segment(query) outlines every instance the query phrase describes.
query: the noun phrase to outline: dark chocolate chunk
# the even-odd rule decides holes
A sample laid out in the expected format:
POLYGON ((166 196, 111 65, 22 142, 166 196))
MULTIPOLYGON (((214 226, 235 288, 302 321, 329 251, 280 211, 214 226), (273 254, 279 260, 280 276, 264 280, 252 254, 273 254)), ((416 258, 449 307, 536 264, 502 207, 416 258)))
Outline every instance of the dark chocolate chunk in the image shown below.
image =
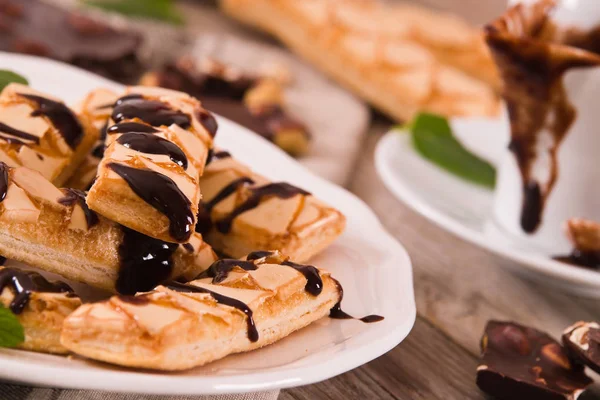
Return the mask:
POLYGON ((101 21, 77 13, 73 13, 44 1, 34 0, 1 0, 0 5, 0 26, 3 33, 0 37, 0 50, 30 54, 47 57, 75 65, 125 83, 135 83, 143 71, 143 67, 136 54, 141 42, 141 36, 133 31, 117 29, 101 21))
POLYGON ((586 365, 598 373, 600 373, 600 325, 595 322, 588 322, 580 321, 565 330, 562 337, 562 342, 572 359, 586 365))
POLYGON ((481 342, 482 354, 480 364, 477 369, 477 384, 481 390, 498 399, 509 400, 528 400, 532 399, 541 400, 550 399, 555 400, 573 400, 593 382, 585 374, 582 366, 571 362, 564 348, 555 340, 548 335, 535 329, 510 322, 490 321, 487 325, 481 342))

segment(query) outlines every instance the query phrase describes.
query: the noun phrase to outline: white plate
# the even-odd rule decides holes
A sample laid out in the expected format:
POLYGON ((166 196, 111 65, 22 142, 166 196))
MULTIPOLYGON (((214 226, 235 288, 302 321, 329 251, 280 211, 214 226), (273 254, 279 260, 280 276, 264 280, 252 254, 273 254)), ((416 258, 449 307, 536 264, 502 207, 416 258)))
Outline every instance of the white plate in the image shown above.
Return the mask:
MULTIPOLYGON (((225 148, 259 172, 275 180, 285 180, 298 185, 336 206, 348 217, 348 229, 334 245, 310 262, 332 272, 345 288, 344 310, 353 315, 379 314, 386 318, 382 322, 370 324, 350 320, 346 321, 324 319, 271 346, 249 353, 231 356, 203 367, 180 373, 163 373, 129 370, 78 358, 68 358, 7 349, 0 349, 0 379, 48 386, 159 394, 213 394, 257 391, 284 388, 318 382, 357 367, 389 351, 405 338, 413 326, 416 314, 412 282, 411 262, 404 248, 386 232, 373 212, 357 197, 311 173, 279 149, 243 128, 220 117, 217 145, 225 148)), ((121 86, 65 64, 33 57, 0 53, 0 69, 14 70, 27 77, 32 87, 59 97, 73 105, 89 91, 100 86, 122 90, 121 86)))
MULTIPOLYGON (((493 198, 493 192, 465 181, 445 171, 421 157, 413 147, 408 132, 393 130, 382 137, 377 146, 375 160, 378 173, 392 193, 416 211, 446 230, 468 241, 516 263, 502 263, 517 272, 551 286, 577 294, 589 297, 600 297, 600 273, 595 271, 573 266, 552 260, 556 254, 543 254, 521 247, 498 230, 490 220, 493 198)), ((497 164, 508 142, 508 137, 502 132, 508 132, 508 127, 498 120, 465 119, 452 121, 454 133, 461 142, 472 151, 488 160, 493 164, 497 164)))

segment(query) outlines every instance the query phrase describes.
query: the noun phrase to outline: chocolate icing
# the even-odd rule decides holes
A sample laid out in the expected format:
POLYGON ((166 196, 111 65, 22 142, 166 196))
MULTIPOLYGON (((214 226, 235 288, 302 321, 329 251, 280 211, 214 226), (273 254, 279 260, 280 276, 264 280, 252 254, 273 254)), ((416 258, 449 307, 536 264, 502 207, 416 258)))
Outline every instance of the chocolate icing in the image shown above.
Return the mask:
POLYGON ((27 144, 23 140, 34 143, 38 145, 40 141, 39 137, 35 136, 23 131, 16 129, 5 124, 0 122, 0 138, 5 141, 9 143, 22 144, 20 145, 27 144), (12 136, 1 135, 3 132, 12 136), (24 139, 20 140, 16 138, 24 139))
POLYGON ((6 263, 7 259, 6 257, 0 256, 0 266, 4 265, 6 263))
POLYGON ((5 199, 7 192, 8 188, 9 178, 8 172, 9 168, 4 162, 0 161, 0 202, 1 202, 5 199))
POLYGON ((220 283, 225 280, 233 268, 238 267, 243 269, 247 271, 255 270, 258 268, 253 262, 234 259, 222 259, 214 262, 209 268, 199 275, 196 279, 200 279, 204 278, 209 277, 213 278, 212 283, 220 283))
POLYGON ((188 128, 191 124, 190 117, 186 114, 172 109, 168 104, 158 101, 145 99, 138 95, 129 95, 121 98, 116 102, 111 117, 116 123, 129 119, 138 118, 147 123, 153 126, 169 126, 173 124, 177 124, 184 129, 188 128))
POLYGON ((209 233, 213 226, 212 220, 210 214, 206 209, 203 202, 201 200, 198 206, 197 223, 196 221, 195 231, 203 235, 209 233))
POLYGON ((284 199, 291 198, 297 195, 310 195, 310 193, 302 189, 296 187, 288 183, 278 182, 280 183, 270 183, 266 185, 250 189, 251 193, 249 197, 244 202, 238 206, 225 218, 216 222, 215 224, 220 233, 228 233, 231 229, 232 224, 234 219, 241 214, 257 207, 264 198, 273 197, 278 197, 284 199))
POLYGON ((232 307, 233 307, 241 311, 246 315, 248 339, 252 342, 256 342, 260 337, 253 318, 253 313, 248 305, 236 299, 222 295, 204 288, 175 282, 172 282, 166 285, 167 288, 180 292, 203 293, 210 294, 218 303, 232 307))
POLYGON ((148 169, 139 169, 116 163, 109 163, 107 166, 124 179, 132 190, 141 198, 168 218, 170 222, 169 231, 170 235, 177 241, 182 242, 188 240, 192 233, 192 226, 194 223, 194 216, 191 209, 191 204, 189 200, 181 191, 175 182, 167 176, 148 169))
POLYGON ((228 197, 233 193, 238 190, 239 187, 245 185, 253 184, 255 183, 251 178, 245 177, 240 178, 236 179, 224 187, 210 200, 204 203, 203 205, 206 212, 210 213, 215 206, 222 201, 228 197))
POLYGON ((194 252, 194 246, 189 243, 186 243, 182 244, 183 247, 187 252, 192 253, 194 252))
POLYGON ((212 138, 215 138, 218 128, 218 124, 216 119, 213 114, 205 110, 202 110, 197 113, 197 117, 200 122, 207 131, 212 138))
POLYGON ((146 133, 136 132, 122 134, 117 140, 118 143, 133 150, 149 154, 157 154, 168 155, 171 160, 186 170, 188 165, 188 161, 185 154, 176 144, 161 137, 146 133))
POLYGON ((553 7, 553 2, 540 2, 530 6, 519 4, 509 9, 505 15, 486 27, 486 40, 504 82, 503 96, 507 104, 511 127, 511 141, 509 147, 517 161, 522 178, 523 190, 523 200, 521 226, 526 233, 534 233, 541 223, 544 206, 558 178, 557 150, 576 118, 576 110, 568 98, 563 82, 563 77, 567 71, 576 68, 586 68, 600 65, 600 59, 597 55, 566 46, 560 43, 556 34, 557 28, 549 17, 553 7), (534 163, 539 156, 549 160, 549 178, 544 182, 534 175, 534 163), (547 154, 538 154, 539 138, 543 131, 549 132, 553 141, 545 150, 547 154))
POLYGON ((138 132, 149 133, 156 133, 160 131, 151 126, 143 123, 135 122, 127 121, 129 122, 122 122, 118 124, 113 125, 107 129, 107 134, 111 135, 121 133, 134 133, 138 132))
POLYGON ((115 286, 117 291, 121 294, 132 295, 138 292, 145 291, 149 291, 169 278, 173 270, 173 263, 172 256, 179 246, 178 244, 170 243, 149 237, 125 227, 122 227, 123 233, 123 239, 118 249, 120 261, 120 265, 118 277, 115 286))
POLYGON ((101 142, 102 143, 98 143, 92 150, 91 155, 96 158, 98 159, 102 159, 104 152, 106 148, 105 144, 101 142))
POLYGON ((272 251, 255 251, 250 253, 249 253, 246 258, 248 261, 257 260, 263 258, 268 257, 274 254, 272 251))
POLYGON ((67 188, 62 190, 65 196, 57 200, 61 205, 73 206, 76 202, 81 207, 85 215, 87 225, 88 229, 92 228, 95 225, 100 221, 96 213, 89 208, 86 202, 86 194, 82 191, 77 189, 67 188))
POLYGON ((13 291, 14 297, 10 305, 10 310, 15 314, 20 314, 29 302, 31 293, 36 292, 63 293, 64 292, 73 293, 73 289, 65 283, 61 282, 50 282, 39 274, 31 271, 22 271, 12 268, 5 268, 0 271, 0 294, 7 286, 13 291))
POLYGON ((20 93, 19 95, 37 103, 39 108, 31 113, 32 116, 45 116, 51 121, 65 141, 72 149, 76 148, 83 138, 83 129, 76 116, 67 106, 60 102, 32 94, 24 94, 20 93))

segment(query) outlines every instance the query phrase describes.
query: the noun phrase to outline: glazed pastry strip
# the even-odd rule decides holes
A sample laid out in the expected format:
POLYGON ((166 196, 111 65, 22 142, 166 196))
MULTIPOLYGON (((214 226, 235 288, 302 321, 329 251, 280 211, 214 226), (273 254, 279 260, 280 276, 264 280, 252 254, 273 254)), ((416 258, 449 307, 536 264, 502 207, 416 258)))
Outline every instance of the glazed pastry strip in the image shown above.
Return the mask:
POLYGON ((116 296, 106 302, 83 305, 66 320, 61 338, 63 345, 76 353, 87 357, 120 365, 165 370, 180 370, 202 365, 230 354, 252 350, 272 343, 324 316, 341 300, 341 289, 327 271, 291 263, 279 254, 250 261, 226 260, 217 261, 205 277, 186 284, 175 283, 157 287, 154 291, 133 297, 116 296), (310 272, 302 271, 302 267, 310 268, 310 272), (318 290, 308 290, 317 284, 318 290))
POLYGON ((203 196, 197 229, 216 250, 232 257, 238 258, 258 248, 278 250, 300 262, 304 262, 330 245, 345 229, 345 218, 340 212, 317 199, 308 192, 286 183, 274 183, 255 173, 223 151, 216 151, 212 156, 200 181, 203 191, 203 196))
POLYGON ((76 169, 91 149, 98 136, 98 132, 87 118, 76 114, 61 101, 24 85, 13 83, 4 88, 0 96, 0 160, 11 167, 25 166, 39 172, 47 179, 61 186, 76 169))
POLYGON ((132 87, 114 103, 106 134, 106 149, 98 170, 98 174, 87 199, 90 208, 112 220, 148 236, 170 242, 183 243, 188 240, 196 224, 197 205, 200 199, 199 178, 203 171, 208 152, 217 127, 215 118, 200 106, 198 101, 183 93, 156 88, 132 87))
POLYGON ((11 168, 0 162, 0 254, 10 259, 30 264, 50 272, 103 289, 125 293, 134 293, 141 290, 148 290, 168 279, 182 278, 191 279, 209 266, 217 258, 211 248, 203 242, 201 235, 195 234, 190 237, 189 242, 183 245, 169 243, 148 237, 110 221, 92 211, 87 207, 84 193, 73 189, 58 189, 36 172, 23 167, 11 168))

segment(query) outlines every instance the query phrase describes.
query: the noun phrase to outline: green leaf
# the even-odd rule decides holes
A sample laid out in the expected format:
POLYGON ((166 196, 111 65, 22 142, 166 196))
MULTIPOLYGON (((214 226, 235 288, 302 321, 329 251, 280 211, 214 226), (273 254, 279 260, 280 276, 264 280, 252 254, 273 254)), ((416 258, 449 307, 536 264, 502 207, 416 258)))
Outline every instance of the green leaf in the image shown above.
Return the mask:
POLYGON ((153 19, 179 25, 183 24, 184 20, 180 13, 175 9, 173 0, 81 0, 84 4, 109 11, 116 12, 127 16, 153 19))
POLYGON ((8 84, 13 83, 19 83, 23 84, 28 85, 27 79, 20 75, 14 72, 7 70, 0 70, 0 91, 4 89, 8 84))
POLYGON ((493 189, 496 181, 496 170, 491 164, 468 151, 454 136, 447 120, 443 117, 434 114, 420 113, 412 122, 407 125, 407 129, 412 133, 412 142, 417 151, 425 158, 442 168, 468 181, 493 189))
POLYGON ((7 308, 0 306, 0 347, 14 347, 25 341, 24 330, 17 317, 7 308))

